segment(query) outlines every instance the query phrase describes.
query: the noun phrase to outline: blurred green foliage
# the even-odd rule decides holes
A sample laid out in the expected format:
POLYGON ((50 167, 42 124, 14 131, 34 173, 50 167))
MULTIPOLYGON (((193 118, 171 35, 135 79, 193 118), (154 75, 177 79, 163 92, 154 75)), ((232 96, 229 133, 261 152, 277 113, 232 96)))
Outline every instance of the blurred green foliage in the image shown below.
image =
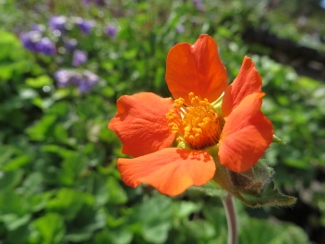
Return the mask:
MULTIPOLYGON (((320 214, 307 216, 305 225, 287 222, 286 209, 265 208, 261 210, 247 211, 239 202, 239 243, 261 243, 280 244, 309 242, 306 230, 325 228, 324 168, 325 164, 325 86, 322 82, 298 75, 292 68, 279 64, 262 54, 247 53, 250 48, 239 35, 247 23, 255 24, 268 23, 272 30, 281 34, 288 32, 279 31, 278 12, 267 12, 266 2, 246 1, 202 1, 202 9, 198 9, 192 1, 110 1, 102 6, 66 1, 29 1, 7 0, 0 3, 0 69, 0 243, 16 244, 21 243, 117 243, 226 243, 227 233, 225 214, 220 199, 191 190, 176 198, 168 198, 145 186, 133 190, 122 183, 116 167, 116 159, 123 156, 120 151, 121 144, 114 134, 106 128, 108 121, 116 114, 115 101, 121 95, 150 90, 163 96, 170 96, 164 80, 165 60, 169 49, 178 42, 194 42, 200 33, 208 33, 217 41, 222 59, 229 73, 230 83, 237 74, 244 56, 248 55, 252 57, 263 79, 263 88, 266 93, 262 110, 273 122, 276 134, 286 142, 286 146, 274 145, 266 152, 265 160, 276 169, 276 181, 281 189, 299 198, 297 206, 304 205, 320 214), (48 29, 48 18, 54 15, 77 16, 95 21, 96 25, 89 35, 85 35, 72 26, 67 32, 62 34, 78 40, 78 46, 88 53, 88 62, 75 70, 88 69, 97 74, 101 79, 88 94, 80 94, 75 87, 58 87, 53 75, 59 68, 71 68, 71 54, 59 44, 60 39, 48 29), (33 53, 24 49, 18 38, 19 32, 30 29, 33 24, 43 24, 47 29, 47 34, 56 42, 58 54, 51 57, 33 53), (114 24, 117 28, 117 36, 111 39, 103 31, 106 24, 114 24)), ((294 39, 298 42, 305 36, 294 28, 285 26, 286 30, 295 29, 294 39)), ((289 7, 281 5, 284 13, 289 7)), ((282 13, 282 18, 287 20, 288 16, 282 13)), ((316 47, 322 49, 320 42, 316 47)))

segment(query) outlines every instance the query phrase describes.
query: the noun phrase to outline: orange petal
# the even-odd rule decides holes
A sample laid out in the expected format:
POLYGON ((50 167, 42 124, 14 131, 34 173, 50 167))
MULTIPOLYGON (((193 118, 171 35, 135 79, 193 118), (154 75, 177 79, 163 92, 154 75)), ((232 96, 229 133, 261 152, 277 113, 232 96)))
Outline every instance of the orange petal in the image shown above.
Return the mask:
POLYGON ((216 167, 213 159, 206 151, 196 151, 188 149, 170 148, 166 148, 154 153, 131 159, 126 159, 122 158, 118 159, 118 168, 121 174, 122 179, 128 186, 135 187, 142 183, 150 184, 159 191, 164 194, 172 196, 179 195, 192 185, 199 186, 204 184, 211 180, 214 175, 216 167))
POLYGON ((245 56, 241 67, 238 75, 233 82, 233 83, 228 86, 226 90, 224 95, 222 109, 224 117, 227 117, 235 107, 239 105, 242 100, 248 95, 253 93, 257 93, 261 92, 262 80, 259 74, 255 68, 253 61, 249 57, 245 56))
POLYGON ((184 98, 186 103, 189 104, 188 95, 191 92, 203 99, 206 98, 211 102, 215 101, 222 93, 225 89, 227 84, 227 73, 225 68, 219 57, 217 45, 211 37, 207 35, 200 35, 200 36, 194 45, 187 43, 181 43, 174 46, 167 55, 166 80, 169 89, 175 99, 182 97, 184 98))
POLYGON ((218 154, 220 163, 229 169, 235 172, 244 172, 253 166, 261 157, 272 141, 273 135, 273 127, 271 123, 263 114, 260 110, 263 93, 254 93, 245 97, 242 101, 231 113, 226 120, 221 136, 219 150, 218 154))
POLYGON ((175 136, 170 130, 165 114, 172 108, 173 102, 171 98, 162 98, 153 93, 143 93, 145 92, 129 96, 125 95, 117 100, 117 113, 113 119, 108 123, 108 128, 114 131, 123 143, 122 152, 135 157, 140 156, 157 151, 170 146, 174 142, 175 136))

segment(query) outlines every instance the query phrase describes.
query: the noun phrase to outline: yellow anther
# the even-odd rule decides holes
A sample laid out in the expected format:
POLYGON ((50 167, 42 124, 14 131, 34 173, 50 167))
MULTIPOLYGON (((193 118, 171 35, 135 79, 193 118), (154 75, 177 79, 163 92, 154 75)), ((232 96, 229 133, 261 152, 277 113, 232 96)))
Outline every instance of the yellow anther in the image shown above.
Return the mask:
POLYGON ((191 148, 196 149, 202 149, 206 147, 211 146, 218 143, 223 126, 224 122, 222 118, 219 117, 217 113, 214 109, 210 104, 206 98, 202 100, 192 92, 187 95, 191 103, 192 104, 185 105, 184 103, 185 99, 181 98, 176 99, 174 103, 173 109, 166 114, 166 117, 169 122, 169 125, 172 131, 178 133, 179 137, 178 136, 177 141, 187 143, 191 148))

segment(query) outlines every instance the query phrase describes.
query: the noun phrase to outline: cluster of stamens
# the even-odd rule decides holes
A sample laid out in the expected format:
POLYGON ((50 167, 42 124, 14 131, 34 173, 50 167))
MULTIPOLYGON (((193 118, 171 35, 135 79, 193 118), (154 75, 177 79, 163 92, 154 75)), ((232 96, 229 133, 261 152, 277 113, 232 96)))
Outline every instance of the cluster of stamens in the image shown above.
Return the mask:
POLYGON ((191 92, 188 96, 191 104, 184 104, 185 100, 183 98, 179 98, 174 101, 173 109, 172 109, 165 115, 169 123, 169 126, 173 132, 178 133, 177 141, 184 142, 189 145, 193 149, 202 149, 214 145, 218 143, 223 126, 224 122, 222 118, 220 118, 215 110, 208 101, 207 99, 202 100, 191 92))

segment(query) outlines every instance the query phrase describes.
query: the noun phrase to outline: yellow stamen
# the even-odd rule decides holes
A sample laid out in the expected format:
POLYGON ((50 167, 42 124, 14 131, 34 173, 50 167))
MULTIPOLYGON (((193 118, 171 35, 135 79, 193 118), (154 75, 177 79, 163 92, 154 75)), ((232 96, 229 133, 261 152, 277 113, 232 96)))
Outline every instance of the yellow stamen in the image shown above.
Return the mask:
POLYGON ((208 101, 207 99, 202 100, 191 92, 188 96, 190 101, 190 105, 186 106, 183 98, 179 98, 174 101, 173 109, 170 110, 166 115, 170 128, 174 132, 179 134, 178 141, 182 141, 186 143, 193 149, 201 149, 217 144, 219 140, 222 129, 224 124, 224 120, 220 117, 208 101))

